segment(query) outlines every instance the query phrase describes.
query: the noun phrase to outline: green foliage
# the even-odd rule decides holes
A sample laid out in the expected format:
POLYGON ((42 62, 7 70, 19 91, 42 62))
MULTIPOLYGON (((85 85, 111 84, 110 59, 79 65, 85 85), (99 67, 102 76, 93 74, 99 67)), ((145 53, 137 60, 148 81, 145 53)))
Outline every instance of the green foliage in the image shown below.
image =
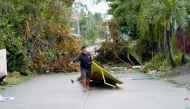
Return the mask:
POLYGON ((94 43, 87 39, 81 39, 80 42, 81 42, 83 46, 88 46, 94 43))
POLYGON ((180 53, 178 49, 178 45, 176 44, 178 44, 177 39, 175 36, 172 36, 171 39, 171 44, 174 55, 176 55, 180 54, 180 53))
MULTIPOLYGON (((150 29, 148 28, 153 28, 149 25, 152 24, 156 27, 163 26, 167 28, 169 30, 170 23, 174 20, 175 23, 176 21, 177 26, 184 28, 188 26, 187 20, 188 12, 188 8, 190 5, 190 4, 188 1, 182 0, 184 1, 172 0, 162 0, 164 1, 157 0, 154 0, 150 1, 144 1, 141 12, 139 13, 138 20, 138 25, 140 32, 141 30, 141 35, 145 35, 147 31, 148 32, 152 32, 148 30, 150 29), (166 24, 168 24, 168 27, 166 27, 166 24)), ((155 28, 155 32, 158 32, 157 28, 156 30, 155 28)), ((160 31, 161 32, 164 30, 160 31)), ((173 24, 172 26, 174 26, 173 24)), ((160 36, 159 34, 158 36, 160 36)))
MULTIPOLYGON (((99 32, 98 32, 101 28, 101 26, 103 22, 102 14, 98 13, 93 14, 89 12, 88 14, 84 13, 80 13, 81 15, 79 23, 80 21, 80 28, 82 37, 82 41, 84 45, 87 44, 87 45, 94 44, 95 39, 99 37, 99 32), (89 44, 88 44, 84 41, 87 41, 87 39, 89 44)), ((76 28, 78 27, 76 26, 75 26, 76 28)))
MULTIPOLYGON (((166 48, 166 52, 163 56, 162 59, 163 60, 159 62, 160 64, 161 65, 155 68, 159 68, 157 69, 160 70, 160 74, 161 76, 167 74, 171 73, 168 71, 170 71, 172 67, 171 68, 171 63, 169 53, 169 52, 166 48)), ((175 37, 172 37, 171 39, 171 43, 173 44, 171 44, 174 51, 174 56, 175 54, 174 60, 175 58, 176 65, 179 65, 177 66, 181 65, 181 60, 182 54, 178 52, 177 48, 177 44, 176 41, 177 41, 175 37)), ((149 62, 150 64, 152 63, 150 62, 149 62)))
POLYGON ((170 41, 171 36, 175 35, 174 34, 174 30, 176 26, 180 27, 184 29, 189 26, 189 20, 188 16, 190 11, 190 2, 187 0, 180 1, 176 0, 134 0, 136 1, 130 0, 111 0, 109 5, 111 9, 107 12, 112 15, 119 23, 120 32, 126 32, 128 35, 133 37, 133 39, 138 39, 134 37, 136 36, 140 36, 140 39, 137 44, 136 51, 140 54, 147 51, 148 49, 147 43, 144 43, 148 41, 149 46, 151 47, 151 52, 155 52, 156 49, 152 49, 152 45, 156 43, 158 43, 156 45, 160 47, 165 53, 167 47, 169 51, 168 53, 169 55, 166 53, 166 58, 170 59, 170 64, 172 64, 172 67, 176 67, 175 62, 174 55, 179 56, 176 52, 177 47, 173 45, 175 42, 170 41), (165 48, 161 48, 160 44, 161 45, 165 48), (144 40, 145 42, 141 42, 144 40), (171 33, 169 34, 166 33, 171 33), (165 46, 167 45, 168 47, 165 46), (143 48, 140 47, 142 46, 143 48))
POLYGON ((164 55, 160 54, 158 54, 154 56, 152 60, 144 65, 143 70, 159 70, 159 69, 163 64, 164 59, 164 55))
POLYGON ((187 62, 190 66, 190 57, 188 55, 187 58, 187 62))
POLYGON ((175 57, 174 56, 176 64, 177 66, 181 65, 181 61, 182 55, 180 52, 177 56, 176 54, 175 57))
MULTIPOLYGON (((101 30, 102 25, 103 21, 104 17, 103 19, 102 13, 99 13, 95 12, 94 14, 89 11, 88 12, 87 4, 86 6, 83 2, 79 1, 76 1, 73 6, 76 14, 77 12, 79 17, 80 34, 82 35, 80 39, 83 39, 81 40, 83 45, 89 45, 94 44, 95 40, 95 39, 100 37, 99 30, 101 30), (89 44, 85 43, 88 42, 89 44)), ((74 31, 73 32, 78 34, 78 22, 75 20, 73 20, 73 24, 75 25, 69 25, 74 28, 74 31)), ((93 1, 90 2, 93 3, 93 1)))
POLYGON ((1 31, 2 34, 0 34, 1 36, 1 48, 3 48, 7 49, 7 66, 9 70, 16 71, 25 72, 28 68, 29 61, 28 58, 26 49, 23 47, 22 42, 21 35, 20 26, 22 25, 23 21, 26 17, 24 15, 20 15, 20 13, 18 13, 24 9, 20 8, 13 8, 14 4, 6 1, 4 5, 1 4, 2 8, 1 18, 1 22, 2 26, 1 31))
POLYGON ((0 49, 4 49, 5 47, 5 43, 4 42, 5 38, 1 35, 3 34, 1 30, 0 33, 0 38, 1 36, 0 41, 0 49))
POLYGON ((174 56, 174 60, 175 60, 177 66, 181 65, 181 61, 182 55, 179 51, 177 45, 177 38, 174 36, 172 36, 171 39, 171 43, 174 56))
POLYGON ((140 2, 136 1, 126 0, 122 1, 124 0, 112 0, 110 4, 108 5, 111 7, 108 11, 109 14, 113 15, 114 18, 117 19, 120 26, 120 31, 123 33, 128 34, 128 36, 129 36, 134 40, 139 39, 140 35, 139 36, 139 32, 137 28, 137 16, 140 9, 140 2))
MULTIPOLYGON (((159 54, 155 55, 151 61, 146 63, 144 66, 143 70, 161 70, 162 73, 167 73, 167 70, 169 70, 171 66, 171 63, 169 55, 169 51, 167 50, 166 54, 159 54)), ((182 54, 178 52, 177 47, 176 38, 174 37, 172 37, 171 41, 174 52, 175 57, 175 61, 178 66, 181 65, 181 60, 182 54)))
POLYGON ((147 39, 146 39, 141 38, 137 40, 137 46, 134 48, 138 49, 136 51, 138 55, 142 55, 144 53, 149 49, 150 51, 150 46, 147 39))
MULTIPOLYGON (((171 39, 171 46, 173 51, 174 59, 176 63, 176 65, 180 65, 181 63, 181 59, 180 59, 182 55, 178 50, 177 47, 177 38, 174 36, 172 36, 171 39)), ((166 66, 170 66, 171 64, 170 58, 170 54, 168 50, 168 48, 165 49, 167 50, 165 54, 165 59, 163 65, 166 66)))
MULTIPOLYGON (((168 72, 171 68, 171 64, 169 56, 169 52, 168 51, 165 55, 163 54, 159 54, 155 55, 151 61, 146 63, 144 66, 143 70, 160 70, 160 74, 162 75, 163 73, 163 75, 170 72, 168 72)), ((180 65, 181 63, 181 58, 182 54, 178 53, 180 54, 176 54, 175 57, 175 61, 177 65, 180 65)))
POLYGON ((30 76, 20 76, 18 77, 7 77, 4 82, 8 83, 6 84, 9 85, 17 85, 26 81, 30 79, 32 77, 30 76))
POLYGON ((7 56, 7 65, 8 69, 14 71, 18 71, 26 73, 28 69, 29 61, 27 54, 27 51, 25 50, 28 50, 23 47, 21 39, 19 38, 16 39, 12 37, 13 38, 8 39, 7 37, 6 44, 6 49, 8 53, 7 56))
MULTIPOLYGON (((58 66, 56 60, 62 61, 63 65, 62 65, 66 70, 70 69, 65 64, 69 62, 63 62, 63 60, 61 57, 61 54, 67 54, 68 50, 72 50, 71 52, 72 56, 79 52, 77 50, 78 43, 79 43, 75 36, 70 36, 68 30, 68 25, 70 25, 70 17, 72 12, 72 8, 73 0, 31 0, 4 0, 0 2, 0 34, 0 49, 5 48, 7 49, 7 61, 8 69, 14 71, 18 71, 27 74, 30 70, 34 70, 42 72, 47 69, 47 65, 50 68, 54 68, 59 69, 61 65, 58 66), (69 43, 68 45, 66 44, 67 40, 69 43)), ((71 59, 68 56, 67 59, 71 59)))

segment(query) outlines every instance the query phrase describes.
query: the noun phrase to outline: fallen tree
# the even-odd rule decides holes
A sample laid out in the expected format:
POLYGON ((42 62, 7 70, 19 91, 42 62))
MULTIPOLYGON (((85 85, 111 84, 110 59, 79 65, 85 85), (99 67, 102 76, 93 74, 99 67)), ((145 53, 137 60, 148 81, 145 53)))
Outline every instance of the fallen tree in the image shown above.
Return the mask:
POLYGON ((31 71, 43 72, 47 71, 56 72, 60 72, 79 71, 79 66, 77 63, 76 65, 72 67, 68 66, 68 64, 74 56, 76 56, 79 52, 79 48, 78 50, 79 45, 79 41, 77 37, 69 34, 68 30, 66 29, 64 25, 60 24, 43 24, 34 20, 32 20, 25 23, 25 32, 26 34, 24 38, 25 39, 23 43, 25 44, 25 47, 28 47, 28 52, 31 58, 29 67, 31 71), (41 30, 40 34, 38 34, 39 32, 37 31, 41 30))
POLYGON ((21 74, 27 74, 32 72, 43 73, 47 71, 57 72, 60 71, 68 72, 71 71, 79 71, 79 64, 76 63, 74 67, 69 67, 68 64, 71 59, 79 53, 78 48, 80 43, 77 37, 70 35, 69 30, 71 16, 72 10, 72 5, 75 0, 50 0, 46 1, 42 0, 28 0, 30 1, 22 0, 6 0, 0 2, 1 19, 0 32, 1 39, 0 40, 0 49, 7 49, 7 67, 10 72, 17 71, 21 72, 21 74))
POLYGON ((109 28, 109 33, 108 30, 101 30, 100 32, 105 41, 103 43, 102 41, 101 47, 97 50, 96 51, 98 54, 95 59, 103 63, 107 63, 112 61, 113 62, 117 62, 119 61, 125 63, 127 67, 130 67, 129 62, 132 65, 134 65, 134 63, 141 64, 142 62, 141 56, 140 56, 134 51, 132 47, 129 47, 129 46, 128 42, 124 40, 120 32, 119 28, 120 28, 118 24, 119 24, 115 19, 111 19, 103 24, 104 28, 109 28))

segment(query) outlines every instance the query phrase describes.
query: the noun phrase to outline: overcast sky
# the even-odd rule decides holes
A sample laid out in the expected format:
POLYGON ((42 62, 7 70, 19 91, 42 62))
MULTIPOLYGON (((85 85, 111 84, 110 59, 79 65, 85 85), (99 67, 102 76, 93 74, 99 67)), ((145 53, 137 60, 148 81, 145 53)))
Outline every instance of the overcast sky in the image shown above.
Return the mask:
MULTIPOLYGON (((94 4, 93 4, 92 0, 76 0, 76 2, 80 1, 81 2, 86 5, 87 5, 89 11, 91 11, 93 13, 98 12, 99 13, 106 14, 108 9, 109 9, 109 7, 107 3, 103 2, 96 4, 98 5, 94 4)), ((111 15, 110 17, 109 15, 107 19, 110 19, 111 15)))

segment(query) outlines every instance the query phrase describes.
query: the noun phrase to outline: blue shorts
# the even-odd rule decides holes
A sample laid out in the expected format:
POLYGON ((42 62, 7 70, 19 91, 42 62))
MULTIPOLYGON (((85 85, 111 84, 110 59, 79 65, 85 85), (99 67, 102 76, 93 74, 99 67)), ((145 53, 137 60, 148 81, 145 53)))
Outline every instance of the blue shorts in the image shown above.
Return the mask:
POLYGON ((90 78, 91 72, 91 68, 81 68, 81 74, 82 78, 90 78))

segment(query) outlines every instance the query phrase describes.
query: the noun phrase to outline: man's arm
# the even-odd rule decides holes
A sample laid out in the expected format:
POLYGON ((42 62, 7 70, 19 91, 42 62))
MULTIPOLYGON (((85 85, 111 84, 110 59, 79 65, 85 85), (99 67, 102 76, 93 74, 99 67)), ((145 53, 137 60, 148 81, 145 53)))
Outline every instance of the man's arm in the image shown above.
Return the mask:
POLYGON ((70 63, 70 65, 74 63, 75 62, 79 61, 80 59, 80 54, 74 58, 70 63))
POLYGON ((80 59, 80 53, 79 55, 75 57, 72 61, 73 63, 79 61, 80 59))

